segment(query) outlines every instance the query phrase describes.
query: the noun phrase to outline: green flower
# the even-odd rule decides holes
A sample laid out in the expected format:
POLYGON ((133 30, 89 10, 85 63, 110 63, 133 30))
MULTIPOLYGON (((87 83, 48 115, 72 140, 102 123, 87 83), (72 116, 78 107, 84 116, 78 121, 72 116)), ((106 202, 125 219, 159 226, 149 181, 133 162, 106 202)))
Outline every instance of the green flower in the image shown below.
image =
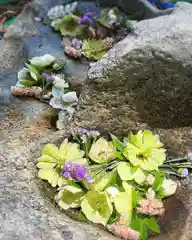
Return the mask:
POLYGON ((83 190, 77 185, 68 185, 63 187, 62 187, 56 196, 55 199, 59 206, 65 210, 67 210, 71 208, 75 208, 80 207, 81 203, 82 200, 85 194, 83 190))
POLYGON ((71 160, 75 162, 81 160, 83 161, 82 158, 84 155, 84 151, 80 150, 79 145, 76 143, 72 143, 68 142, 68 139, 65 139, 63 143, 61 144, 59 149, 53 144, 46 144, 42 151, 42 155, 38 160, 37 167, 39 168, 38 177, 44 180, 46 180, 54 187, 58 186, 57 185, 61 186, 66 180, 64 180, 60 175, 62 166, 63 167, 64 162, 71 160))
POLYGON ((113 207, 110 201, 108 194, 105 192, 101 192, 89 191, 86 195, 84 199, 81 204, 82 211, 85 215, 87 218, 89 220, 94 223, 101 224, 105 226, 106 226, 107 223, 113 211, 113 207))
POLYGON ((79 17, 78 17, 74 15, 67 15, 62 18, 64 19, 59 19, 55 21, 55 25, 54 27, 56 31, 60 30, 61 34, 64 36, 69 36, 73 37, 77 36, 82 35, 84 27, 78 23, 79 17))
POLYGON ((103 138, 99 138, 92 146, 89 153, 89 158, 90 156, 91 160, 97 163, 104 163, 109 161, 115 158, 115 150, 112 142, 108 142, 107 140, 103 138))
POLYGON ((115 197, 113 199, 114 204, 117 211, 121 216, 127 223, 131 223, 130 222, 132 218, 132 212, 133 208, 132 203, 132 186, 125 182, 123 182, 123 186, 125 190, 125 192, 121 192, 117 193, 115 197))
POLYGON ((144 170, 152 171, 154 170, 158 170, 158 167, 162 165, 166 158, 165 151, 164 147, 162 149, 163 145, 160 141, 158 135, 153 135, 151 131, 145 130, 144 131, 140 131, 136 134, 130 134, 126 147, 124 151, 124 155, 130 162, 133 166, 137 166, 144 170))
POLYGON ((132 167, 129 163, 125 162, 123 162, 119 164, 117 168, 118 173, 122 181, 128 181, 133 180, 139 184, 140 184, 144 183, 146 179, 146 175, 144 173, 141 169, 136 167, 132 167))
POLYGON ((98 60, 102 58, 107 52, 108 51, 108 47, 104 40, 84 40, 82 48, 84 56, 87 58, 91 60, 98 60))

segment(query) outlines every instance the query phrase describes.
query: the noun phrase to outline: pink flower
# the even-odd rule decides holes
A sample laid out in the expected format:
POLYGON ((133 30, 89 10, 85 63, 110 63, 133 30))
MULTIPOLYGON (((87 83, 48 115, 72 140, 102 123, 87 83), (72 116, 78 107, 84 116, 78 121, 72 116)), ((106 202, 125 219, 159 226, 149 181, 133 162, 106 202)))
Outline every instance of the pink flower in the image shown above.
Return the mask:
POLYGON ((160 215, 160 216, 163 215, 164 211, 165 211, 164 208, 162 201, 159 200, 154 198, 155 199, 144 199, 139 202, 140 207, 137 208, 137 210, 139 213, 146 214, 151 216, 160 215))
POLYGON ((116 223, 115 223, 110 226, 109 225, 109 230, 114 233, 117 237, 123 238, 125 240, 139 240, 140 234, 140 233, 121 223, 121 221, 116 223))

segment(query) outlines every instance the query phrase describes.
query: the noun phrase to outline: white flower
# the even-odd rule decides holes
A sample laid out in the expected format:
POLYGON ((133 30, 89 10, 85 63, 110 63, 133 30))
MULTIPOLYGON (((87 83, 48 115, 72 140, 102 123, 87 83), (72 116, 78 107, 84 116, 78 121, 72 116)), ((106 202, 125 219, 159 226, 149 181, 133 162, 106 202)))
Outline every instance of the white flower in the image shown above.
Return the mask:
POLYGON ((49 19, 51 20, 55 20, 59 18, 62 18, 66 15, 64 6, 63 5, 60 5, 56 6, 52 8, 48 11, 48 15, 47 13, 49 19))
POLYGON ((78 2, 73 2, 71 5, 71 11, 73 14, 76 10, 78 5, 78 2))
POLYGON ((56 61, 55 57, 53 57, 53 56, 49 54, 45 54, 44 56, 36 57, 35 57, 30 60, 31 64, 35 65, 33 66, 45 67, 50 65, 54 62, 56 61))
POLYGON ((78 102, 78 100, 77 95, 75 91, 71 92, 69 92, 63 95, 62 97, 63 101, 67 103, 71 103, 78 102))
POLYGON ((56 79, 55 80, 53 83, 56 88, 68 88, 69 86, 69 85, 62 76, 58 75, 54 75, 52 76, 56 79))

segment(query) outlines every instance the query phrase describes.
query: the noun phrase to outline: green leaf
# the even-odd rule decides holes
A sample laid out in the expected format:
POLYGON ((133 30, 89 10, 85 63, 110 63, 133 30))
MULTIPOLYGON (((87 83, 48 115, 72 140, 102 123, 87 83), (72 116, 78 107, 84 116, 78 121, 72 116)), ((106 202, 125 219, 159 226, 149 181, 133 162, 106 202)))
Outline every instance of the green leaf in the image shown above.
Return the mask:
POLYGON ((161 187, 164 180, 164 174, 159 172, 156 172, 155 175, 155 180, 152 186, 152 190, 153 189, 156 191, 158 191, 161 187))
POLYGON ((112 134, 110 134, 111 137, 115 148, 119 151, 123 153, 124 149, 123 143, 114 135, 112 134))
POLYGON ((140 200, 142 200, 142 198, 139 194, 135 189, 136 188, 132 188, 132 200, 133 208, 135 208, 140 200))
POLYGON ((147 227, 144 219, 137 217, 135 218, 131 221, 130 227, 136 231, 140 233, 140 238, 138 239, 142 240, 146 240, 148 239, 147 232, 147 227))
POLYGON ((55 198, 55 199, 59 206, 65 210, 67 210, 71 208, 75 208, 80 207, 81 201, 83 197, 85 194, 81 188, 79 187, 69 185, 62 187, 62 188, 59 192, 55 198))
POLYGON ((86 195, 84 199, 81 204, 82 212, 84 213, 88 220, 92 221, 90 222, 101 224, 105 226, 110 218, 111 215, 113 211, 113 207, 107 194, 108 193, 102 192, 89 191, 86 195))
POLYGON ((160 228, 158 223, 156 219, 154 218, 145 218, 145 221, 148 227, 151 231, 156 233, 160 233, 160 228))
POLYGON ((114 204, 117 211, 123 218, 126 222, 130 223, 130 222, 132 218, 132 212, 133 208, 132 203, 132 186, 127 184, 126 188, 126 192, 119 192, 113 199, 114 204))
POLYGON ((37 81, 39 76, 39 71, 35 68, 36 67, 31 64, 25 63, 25 64, 28 68, 30 72, 31 77, 37 81))
POLYGON ((32 79, 25 79, 27 80, 23 80, 19 81, 20 85, 24 87, 30 87, 36 85, 37 85, 37 81, 36 81, 32 79))

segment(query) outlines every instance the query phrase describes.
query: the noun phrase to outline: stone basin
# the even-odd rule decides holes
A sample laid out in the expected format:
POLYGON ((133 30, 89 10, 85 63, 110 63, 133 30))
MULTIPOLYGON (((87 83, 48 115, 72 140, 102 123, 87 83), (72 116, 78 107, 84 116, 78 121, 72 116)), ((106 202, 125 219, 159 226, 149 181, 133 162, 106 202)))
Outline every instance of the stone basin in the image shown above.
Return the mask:
MULTIPOLYGON (((64 3, 64 1, 35 1, 32 3, 32 7, 26 8, 23 13, 18 18, 16 24, 0 42, 1 51, 0 78, 0 115, 1 119, 0 126, 0 168, 0 183, 1 187, 0 194, 0 218, 1 222, 0 231, 0 239, 11 240, 23 240, 27 239, 32 240, 36 239, 41 240, 47 239, 54 240, 113 240, 117 239, 99 227, 90 224, 77 222, 68 217, 56 207, 53 201, 50 201, 51 193, 44 183, 35 177, 37 173, 35 166, 37 158, 43 145, 49 142, 59 144, 69 131, 70 127, 80 125, 97 127, 97 120, 95 124, 93 117, 96 119, 100 116, 96 114, 86 118, 86 112, 83 112, 85 119, 81 117, 81 111, 75 117, 74 121, 63 131, 54 132, 56 131, 48 124, 50 120, 49 108, 48 106, 33 99, 21 99, 11 96, 10 91, 10 86, 16 82, 16 74, 24 59, 45 53, 53 53, 62 58, 64 57, 62 48, 60 46, 60 38, 52 32, 50 28, 33 22, 34 16, 43 16, 48 9, 54 5, 64 3)), ((192 217, 191 213, 192 205, 192 189, 190 181, 183 181, 176 195, 165 201, 166 211, 164 216, 160 221, 162 231, 160 235, 151 236, 150 239, 159 240, 188 240, 192 239, 192 217)), ((87 87, 86 77, 88 68, 88 64, 75 62, 70 60, 68 71, 69 75, 73 76, 72 82, 76 87, 80 85, 83 89, 87 87)), ((145 15, 146 11, 142 11, 141 15, 145 18, 151 18, 155 15, 145 15)), ((105 127, 99 126, 104 135, 109 129, 105 127)), ((110 132, 117 131, 116 127, 111 127, 110 132)), ((123 1, 118 1, 118 5, 122 8, 123 1)), ((112 102, 109 108, 113 108, 112 102)), ((173 147, 170 151, 175 152, 173 147)), ((92 110, 97 107, 93 106, 92 110)), ((104 121, 108 121, 105 117, 104 121)))

